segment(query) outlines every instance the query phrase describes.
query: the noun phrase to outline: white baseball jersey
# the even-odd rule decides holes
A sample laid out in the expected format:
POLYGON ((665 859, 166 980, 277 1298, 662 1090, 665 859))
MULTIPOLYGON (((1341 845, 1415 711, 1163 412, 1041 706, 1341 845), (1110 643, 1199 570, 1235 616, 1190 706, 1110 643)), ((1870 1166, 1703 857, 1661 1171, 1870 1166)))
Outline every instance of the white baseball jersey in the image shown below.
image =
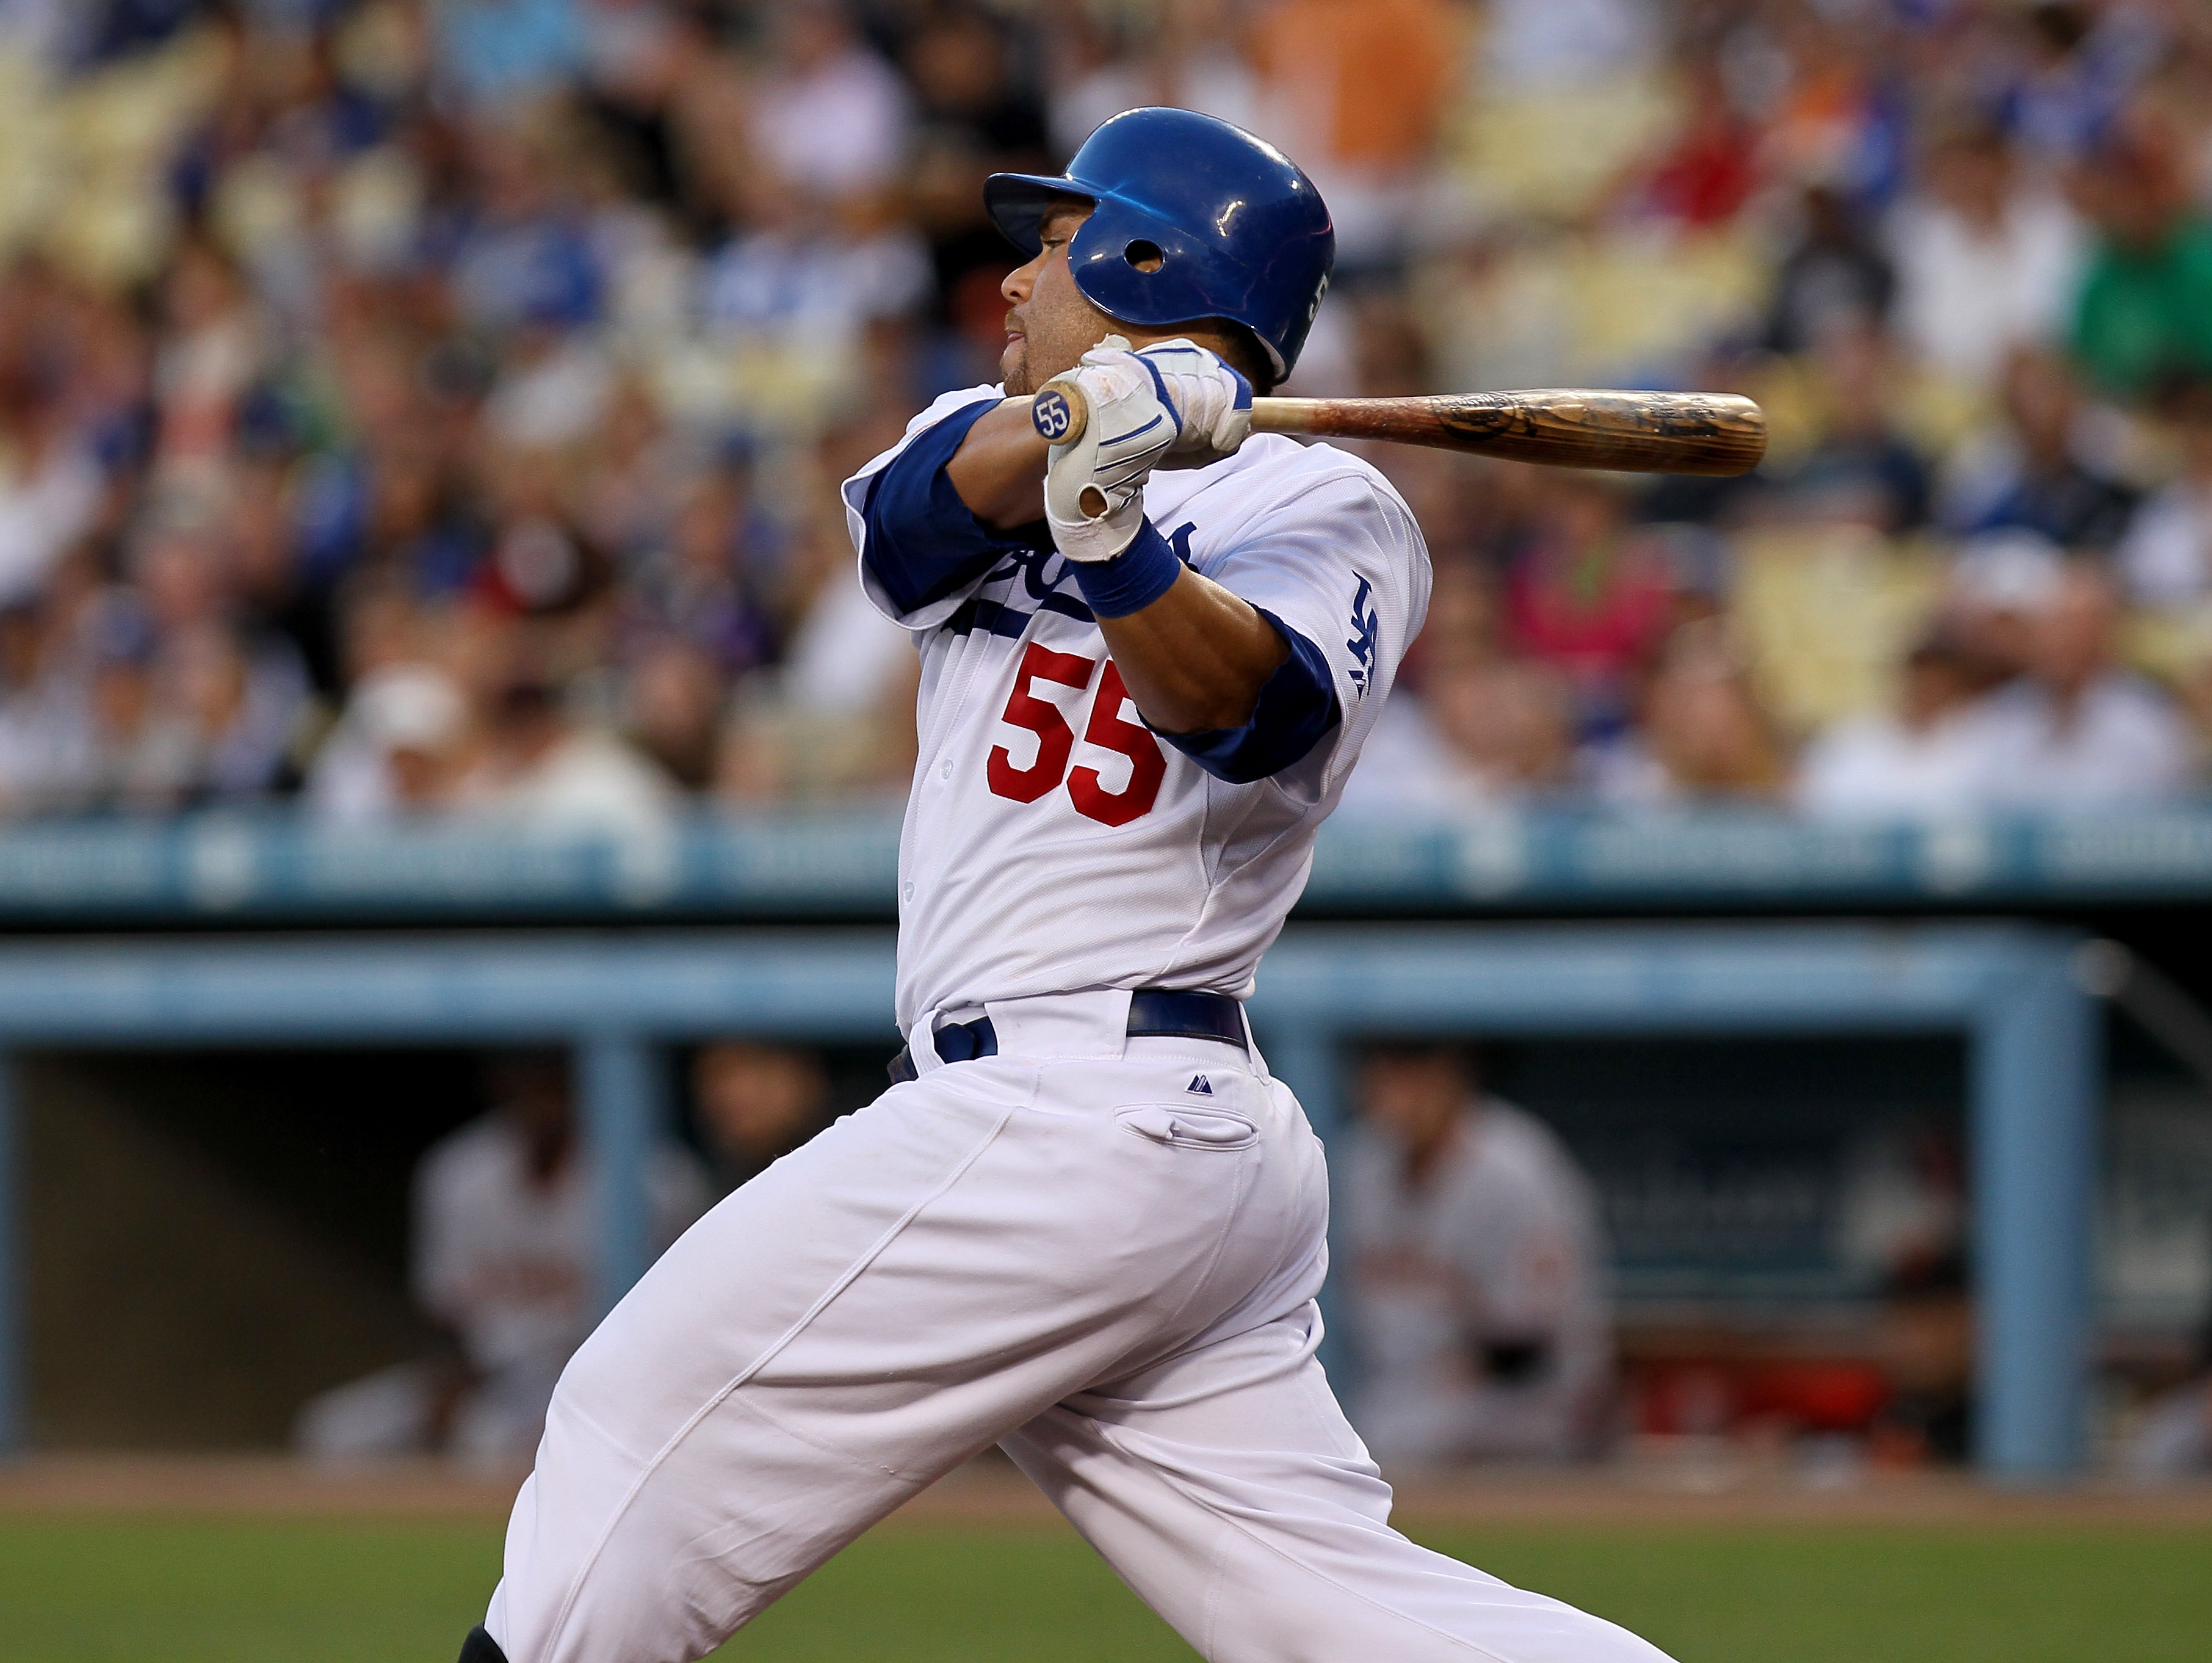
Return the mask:
POLYGON ((929 1014, 1036 995, 1158 985, 1248 996, 1257 963, 1304 886, 1316 831, 1334 807, 1428 604, 1427 551, 1409 509, 1378 471, 1346 452, 1261 434, 1212 466, 1155 471, 1145 489, 1147 515, 1187 563, 1302 637, 1324 663, 1340 718, 1291 765, 1246 783, 1219 777, 1146 728, 1127 695, 1066 562, 1055 551, 1002 538, 1003 556, 943 594, 903 606, 868 560, 866 516, 872 484, 892 460, 955 413, 995 405, 1001 390, 982 387, 946 394, 914 421, 902 442, 844 484, 843 496, 867 594, 886 614, 914 632, 924 661, 918 704, 919 761, 902 835, 897 1020, 903 1031, 929 1014))

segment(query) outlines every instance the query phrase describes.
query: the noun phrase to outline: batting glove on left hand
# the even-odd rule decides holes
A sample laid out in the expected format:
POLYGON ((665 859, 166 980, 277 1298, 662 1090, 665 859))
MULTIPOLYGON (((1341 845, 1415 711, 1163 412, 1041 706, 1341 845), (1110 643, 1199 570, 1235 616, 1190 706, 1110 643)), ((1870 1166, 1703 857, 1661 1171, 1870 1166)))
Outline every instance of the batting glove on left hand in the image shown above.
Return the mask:
POLYGON ((1176 443, 1182 427, 1164 396, 1161 380, 1119 336, 1109 336, 1067 376, 1078 385, 1089 411, 1081 434, 1074 442, 1051 446, 1044 493, 1047 521, 1056 546, 1070 561, 1097 562, 1116 557, 1133 540, 1143 521, 1143 485, 1152 468, 1176 443))

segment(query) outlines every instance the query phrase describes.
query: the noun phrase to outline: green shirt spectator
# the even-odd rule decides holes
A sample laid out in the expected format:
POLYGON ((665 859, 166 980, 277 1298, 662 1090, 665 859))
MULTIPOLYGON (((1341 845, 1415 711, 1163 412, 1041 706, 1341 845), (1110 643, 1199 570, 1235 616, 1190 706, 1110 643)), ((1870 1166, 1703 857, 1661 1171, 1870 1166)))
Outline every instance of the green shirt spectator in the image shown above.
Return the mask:
POLYGON ((2094 259, 2081 293, 2075 319, 2074 347, 2089 380, 2107 393, 2125 397, 2147 393, 2159 380, 2175 373, 2212 374, 2212 220, 2194 213, 2174 222, 2148 245, 2106 241, 2094 259))

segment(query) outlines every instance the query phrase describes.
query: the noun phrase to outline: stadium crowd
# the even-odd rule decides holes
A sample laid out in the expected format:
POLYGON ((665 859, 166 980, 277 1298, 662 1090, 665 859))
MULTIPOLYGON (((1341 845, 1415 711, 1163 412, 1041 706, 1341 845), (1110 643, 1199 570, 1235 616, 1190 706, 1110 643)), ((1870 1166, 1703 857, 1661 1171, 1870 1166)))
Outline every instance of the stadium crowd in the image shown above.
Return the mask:
POLYGON ((1059 163, 1104 116, 1148 101, 1197 107, 1275 137, 1313 173, 1339 217, 1339 280, 1290 391, 1385 393, 1547 384, 1694 386, 1752 393, 1773 419, 1771 461, 1746 482, 1571 476, 1401 448, 1376 452, 1426 527, 1437 568, 1430 625, 1350 795, 1354 808, 1470 813, 1531 800, 1640 807, 1736 799, 1840 815, 2144 802, 2196 790, 2212 723, 2212 13, 2188 0, 0 0, 0 808, 11 814, 151 811, 300 795, 315 813, 358 825, 436 808, 531 824, 623 827, 658 820, 694 796, 737 806, 896 797, 912 765, 912 652, 860 598, 832 486, 939 391, 992 379, 1011 253, 981 214, 985 174, 1059 163))

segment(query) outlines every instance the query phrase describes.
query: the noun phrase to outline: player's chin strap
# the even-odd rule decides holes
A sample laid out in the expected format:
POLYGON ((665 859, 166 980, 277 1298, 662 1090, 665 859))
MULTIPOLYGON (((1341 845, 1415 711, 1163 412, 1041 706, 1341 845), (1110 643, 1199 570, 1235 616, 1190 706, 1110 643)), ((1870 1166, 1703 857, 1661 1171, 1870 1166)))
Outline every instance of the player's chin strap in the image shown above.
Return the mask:
POLYGON ((509 1663, 503 1652, 481 1624, 472 1629, 464 1642, 458 1663, 509 1663))

